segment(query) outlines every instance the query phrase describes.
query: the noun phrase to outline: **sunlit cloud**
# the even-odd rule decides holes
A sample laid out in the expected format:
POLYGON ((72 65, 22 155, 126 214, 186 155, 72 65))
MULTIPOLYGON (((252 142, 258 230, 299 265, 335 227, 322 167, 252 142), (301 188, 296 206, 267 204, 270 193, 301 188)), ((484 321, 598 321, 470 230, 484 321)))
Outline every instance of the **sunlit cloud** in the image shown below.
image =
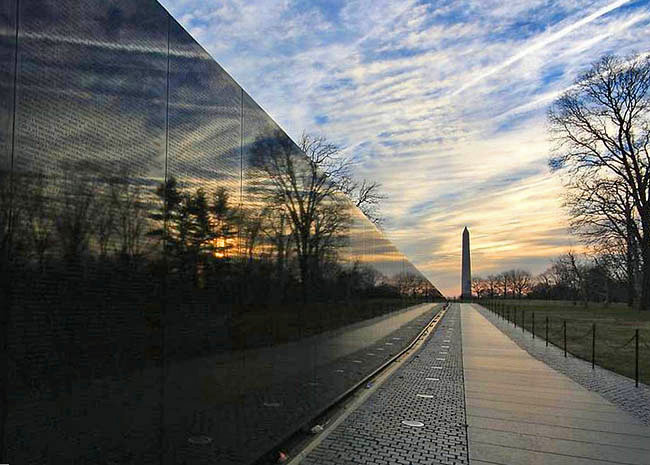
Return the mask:
POLYGON ((424 0, 163 0, 163 4, 292 137, 297 138, 303 130, 322 133, 342 145, 354 159, 357 175, 381 181, 390 199, 384 205, 387 235, 443 292, 453 295, 459 293, 460 235, 466 224, 472 233, 474 273, 485 274, 516 266, 540 273, 554 256, 578 245, 568 232, 560 181, 546 170, 549 148, 545 116, 546 109, 590 63, 605 53, 647 52, 650 48, 650 0, 593 1, 589 0, 459 0, 440 3, 424 0))

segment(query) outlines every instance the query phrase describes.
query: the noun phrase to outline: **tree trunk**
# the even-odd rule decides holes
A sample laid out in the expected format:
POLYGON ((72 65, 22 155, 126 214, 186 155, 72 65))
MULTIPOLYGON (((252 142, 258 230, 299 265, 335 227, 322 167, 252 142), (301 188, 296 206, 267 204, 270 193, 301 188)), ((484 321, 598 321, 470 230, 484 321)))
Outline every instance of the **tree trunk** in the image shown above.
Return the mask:
POLYGON ((638 264, 638 251, 632 221, 628 216, 626 227, 627 233, 625 240, 626 251, 625 252, 625 264, 627 275, 627 306, 632 308, 637 297, 636 292, 638 264))
POLYGON ((639 310, 650 310, 650 243, 649 245, 646 240, 642 245, 642 249, 641 253, 642 257, 642 278, 641 295, 639 305, 639 310))
POLYGON ((626 255, 627 291, 627 303, 628 307, 632 307, 636 298, 636 268, 634 259, 634 255, 628 240, 626 255))
POLYGON ((301 277, 302 297, 303 303, 307 302, 309 292, 308 291, 308 266, 309 266, 307 258, 305 256, 301 256, 299 260, 300 272, 301 277))

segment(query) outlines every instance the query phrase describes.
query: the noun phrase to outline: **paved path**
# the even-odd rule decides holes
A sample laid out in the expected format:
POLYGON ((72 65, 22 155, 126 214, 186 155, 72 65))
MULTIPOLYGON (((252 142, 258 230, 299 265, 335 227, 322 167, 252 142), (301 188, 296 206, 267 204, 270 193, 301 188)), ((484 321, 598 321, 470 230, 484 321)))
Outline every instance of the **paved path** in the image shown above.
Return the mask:
POLYGON ((401 464, 542 465, 604 465, 609 464, 650 465, 650 428, 600 395, 589 390, 535 358, 516 344, 480 313, 472 304, 455 304, 417 354, 400 368, 355 411, 330 432, 302 463, 310 465, 341 464, 401 464), (415 420, 423 424, 419 429, 403 425, 402 420, 415 420))
POLYGON ((597 464, 650 464, 650 428, 599 395, 590 391, 531 356, 517 345, 470 305, 463 304, 461 314, 463 332, 462 336, 470 464, 574 464, 578 465, 597 464))
MULTIPOLYGON (((530 332, 525 332, 478 304, 474 304, 474 308, 511 339, 520 347, 537 359, 570 378, 590 391, 600 394, 606 399, 642 421, 645 425, 650 426, 650 386, 642 383, 636 388, 634 380, 608 370, 597 365, 592 369, 591 363, 582 359, 569 355, 565 357, 562 349, 551 344, 547 346, 543 337, 533 338, 530 332)), ((604 349, 600 347, 596 350, 604 349)))

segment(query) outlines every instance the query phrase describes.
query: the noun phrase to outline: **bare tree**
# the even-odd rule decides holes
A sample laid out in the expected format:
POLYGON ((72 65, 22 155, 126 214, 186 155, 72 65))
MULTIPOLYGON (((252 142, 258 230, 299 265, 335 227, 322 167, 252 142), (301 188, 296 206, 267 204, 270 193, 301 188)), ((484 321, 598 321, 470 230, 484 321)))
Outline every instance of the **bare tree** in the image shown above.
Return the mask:
POLYGON ((429 283, 422 275, 408 271, 399 273, 396 277, 396 282, 400 295, 414 297, 420 295, 425 295, 428 290, 429 283))
POLYGON ((142 187, 133 184, 129 182, 117 182, 112 184, 111 199, 112 197, 111 207, 114 217, 110 222, 117 236, 119 251, 122 257, 131 259, 141 254, 144 240, 148 224, 148 211, 144 199, 144 193, 142 187))
POLYGON ((538 275, 534 279, 533 289, 537 295, 543 298, 548 299, 550 298, 555 285, 552 272, 548 269, 538 275))
POLYGON ((321 151, 324 147, 331 155, 323 165, 322 169, 331 175, 332 180, 340 191, 347 196, 356 207, 360 209, 367 218, 376 226, 381 227, 385 220, 381 212, 381 203, 388 198, 382 191, 382 186, 379 182, 366 179, 358 180, 353 176, 351 160, 343 157, 341 148, 330 142, 324 137, 303 133, 300 145, 302 150, 306 153, 317 145, 321 151))
MULTIPOLYGON (((555 152, 549 163, 552 168, 568 173, 565 183, 567 188, 588 203, 591 198, 583 191, 590 188, 603 194, 605 187, 616 186, 615 196, 624 193, 623 199, 631 204, 631 218, 619 225, 629 244, 633 240, 638 245, 641 262, 641 284, 640 309, 650 309, 650 78, 650 56, 636 56, 625 59, 614 56, 605 56, 577 80, 574 86, 562 95, 553 105, 548 114, 552 135, 556 143, 555 152)), ((612 209, 608 199, 604 205, 608 212, 620 213, 622 205, 618 204, 612 209)), ((597 208, 597 216, 610 219, 601 209, 597 208)))
POLYGON ((516 277, 515 276, 515 270, 508 270, 502 273, 501 274, 501 278, 503 287, 503 291, 504 299, 508 297, 509 292, 514 299, 515 296, 515 289, 514 285, 516 277))
POLYGON ((588 305, 588 265, 584 260, 580 260, 572 250, 557 258, 554 262, 555 269, 563 276, 562 280, 570 286, 580 297, 585 307, 588 305))
POLYGON ((509 281, 507 273, 500 273, 498 276, 499 287, 501 295, 504 299, 507 298, 508 294, 509 286, 509 281))
POLYGON ((55 225, 59 243, 61 247, 63 256, 70 265, 75 266, 80 265, 82 257, 87 253, 94 226, 91 215, 98 191, 95 180, 82 174, 72 174, 62 180, 61 203, 58 210, 55 225))
POLYGON ((385 221, 380 209, 381 202, 387 199, 387 196, 381 192, 382 185, 378 182, 365 179, 359 182, 350 177, 339 180, 339 185, 343 193, 347 195, 355 206, 360 209, 369 220, 378 227, 381 227, 385 221))
POLYGON ((525 270, 516 269, 510 272, 512 286, 513 296, 516 294, 520 300, 530 289, 532 282, 532 277, 531 273, 525 270))
POLYGON ((509 293, 513 297, 521 298, 529 292, 532 284, 532 276, 529 271, 518 269, 513 269, 502 272, 498 275, 490 275, 485 281, 484 286, 490 295, 496 295, 500 293, 506 299, 509 293))
MULTIPOLYGON (((637 238, 633 231, 634 225, 638 220, 634 210, 629 188, 619 179, 595 179, 586 176, 573 178, 573 187, 567 192, 565 205, 568 209, 571 216, 571 227, 596 256, 607 256, 611 258, 618 256, 624 259, 624 278, 627 283, 628 304, 632 305, 637 294, 636 285, 640 262, 639 258, 637 238)), ((610 259, 607 263, 614 263, 610 259)))
POLYGON ((341 195, 336 180, 349 173, 349 162, 339 157, 339 148, 322 138, 314 138, 304 134, 300 147, 296 146, 287 135, 278 130, 256 140, 251 150, 251 160, 254 167, 262 171, 270 182, 270 189, 265 193, 268 204, 280 206, 286 212, 291 231, 298 260, 303 290, 303 297, 306 301, 311 284, 318 271, 320 260, 328 254, 336 253, 334 249, 338 238, 346 233, 350 222, 347 216, 346 198, 341 195))
POLYGON ((56 245, 54 235, 56 213, 53 209, 53 203, 48 194, 48 179, 42 174, 33 173, 30 182, 23 185, 21 191, 20 206, 23 211, 21 215, 23 226, 22 234, 25 248, 29 255, 35 256, 41 271, 43 271, 48 251, 56 245))
POLYGON ((499 277, 496 275, 492 274, 487 276, 486 280, 486 284, 488 291, 489 296, 492 297, 497 296, 499 292, 498 290, 499 284, 499 277))
POLYGON ((480 299, 484 297, 485 295, 489 293, 489 285, 487 281, 481 277, 477 276, 472 279, 472 293, 480 299))
POLYGON ((261 224, 261 231, 265 239, 273 248, 275 255, 275 261, 276 273, 280 281, 282 288, 287 278, 287 271, 291 249, 291 244, 292 236, 289 218, 287 213, 281 205, 270 205, 263 210, 265 220, 261 224))

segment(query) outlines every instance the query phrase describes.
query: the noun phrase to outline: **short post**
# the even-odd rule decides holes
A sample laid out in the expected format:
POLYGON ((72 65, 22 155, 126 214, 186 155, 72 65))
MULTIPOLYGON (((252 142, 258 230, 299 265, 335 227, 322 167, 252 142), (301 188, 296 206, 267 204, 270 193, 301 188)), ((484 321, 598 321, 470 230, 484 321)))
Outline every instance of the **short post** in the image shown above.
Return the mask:
POLYGON ((546 316, 545 321, 545 342, 546 347, 548 347, 549 341, 548 342, 549 336, 549 318, 550 317, 546 316))
POLYGON ((639 333, 639 329, 637 328, 635 332, 635 386, 638 387, 639 383, 639 333))
POLYGON ((595 369, 595 350, 596 332, 596 325, 594 322, 592 325, 592 370, 595 369))
POLYGON ((564 356, 566 359, 567 355, 567 347, 566 328, 566 320, 563 320, 563 331, 564 349, 564 356))
POLYGON ((533 311, 532 316, 532 338, 535 339, 535 314, 533 311))

